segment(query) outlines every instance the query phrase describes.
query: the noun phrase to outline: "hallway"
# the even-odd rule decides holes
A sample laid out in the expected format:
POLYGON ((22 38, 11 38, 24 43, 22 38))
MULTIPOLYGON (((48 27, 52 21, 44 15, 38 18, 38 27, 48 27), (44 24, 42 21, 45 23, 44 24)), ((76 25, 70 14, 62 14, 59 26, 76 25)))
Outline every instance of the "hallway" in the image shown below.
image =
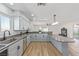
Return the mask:
POLYGON ((30 44, 23 55, 24 56, 61 56, 62 54, 49 42, 31 42, 30 44))

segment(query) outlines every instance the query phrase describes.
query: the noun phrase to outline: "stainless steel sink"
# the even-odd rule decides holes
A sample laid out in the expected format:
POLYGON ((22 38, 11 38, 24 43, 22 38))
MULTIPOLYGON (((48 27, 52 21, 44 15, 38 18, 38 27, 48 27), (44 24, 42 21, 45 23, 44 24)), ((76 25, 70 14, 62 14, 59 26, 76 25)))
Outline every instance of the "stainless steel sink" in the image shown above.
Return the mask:
POLYGON ((0 44, 8 44, 16 40, 16 38, 10 38, 12 39, 7 39, 3 41, 0 41, 0 44))
POLYGON ((6 45, 0 45, 0 48, 4 47, 6 45))

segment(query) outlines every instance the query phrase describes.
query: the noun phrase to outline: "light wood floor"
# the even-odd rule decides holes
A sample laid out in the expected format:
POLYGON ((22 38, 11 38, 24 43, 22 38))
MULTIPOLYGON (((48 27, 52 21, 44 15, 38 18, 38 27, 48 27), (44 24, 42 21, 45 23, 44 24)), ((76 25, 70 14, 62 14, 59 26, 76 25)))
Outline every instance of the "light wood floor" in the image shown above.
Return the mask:
POLYGON ((49 42, 31 42, 31 43, 28 47, 23 55, 24 56, 61 56, 62 54, 49 42))
POLYGON ((69 46, 70 55, 73 56, 79 56, 79 40, 77 39, 76 38, 74 43, 69 43, 68 47, 69 46))

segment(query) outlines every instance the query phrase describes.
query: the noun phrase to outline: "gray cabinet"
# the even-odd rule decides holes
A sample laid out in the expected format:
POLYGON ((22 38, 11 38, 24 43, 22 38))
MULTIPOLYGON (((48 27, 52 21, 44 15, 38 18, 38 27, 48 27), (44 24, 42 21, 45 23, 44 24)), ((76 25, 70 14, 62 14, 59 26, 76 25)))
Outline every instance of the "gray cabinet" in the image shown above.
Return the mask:
POLYGON ((27 46, 27 36, 23 38, 23 50, 24 52, 27 46))
POLYGON ((29 40, 32 41, 49 41, 48 34, 43 34, 39 33, 37 34, 29 34, 29 40))
POLYGON ((23 51, 23 40, 21 40, 18 42, 17 49, 17 55, 20 56, 22 55, 23 51))
POLYGON ((62 53, 62 42, 57 41, 55 37, 50 37, 50 40, 55 47, 62 53))
POLYGON ((8 55, 11 56, 21 56, 23 52, 23 40, 21 40, 17 42, 8 47, 8 55))
POLYGON ((30 35, 27 35, 27 48, 30 43, 31 41, 30 35))
POLYGON ((12 45, 10 47, 9 45, 8 51, 8 55, 11 56, 17 56, 17 43, 16 43, 12 45))

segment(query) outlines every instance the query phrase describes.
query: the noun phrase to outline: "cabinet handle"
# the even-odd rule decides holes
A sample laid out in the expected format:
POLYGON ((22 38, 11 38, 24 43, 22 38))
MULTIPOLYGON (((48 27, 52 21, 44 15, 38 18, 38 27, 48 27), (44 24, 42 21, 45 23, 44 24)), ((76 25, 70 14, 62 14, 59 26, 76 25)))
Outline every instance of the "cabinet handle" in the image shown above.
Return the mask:
POLYGON ((17 50, 21 49, 20 48, 20 46, 17 46, 17 50))

